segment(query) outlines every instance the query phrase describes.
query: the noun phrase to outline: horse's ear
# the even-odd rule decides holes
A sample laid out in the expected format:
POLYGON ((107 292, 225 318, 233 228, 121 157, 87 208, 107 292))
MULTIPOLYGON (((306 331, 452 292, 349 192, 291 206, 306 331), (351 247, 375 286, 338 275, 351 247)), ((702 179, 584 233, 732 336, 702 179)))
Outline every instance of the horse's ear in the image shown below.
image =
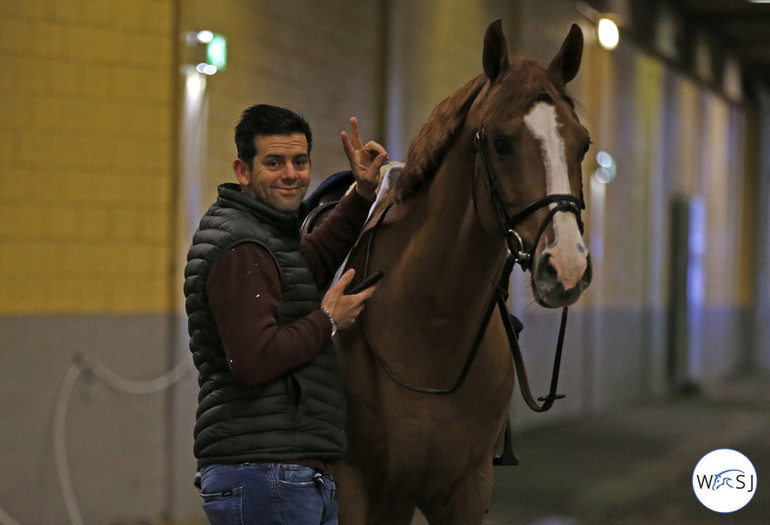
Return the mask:
POLYGON ((548 72, 552 79, 561 82, 564 86, 575 77, 580 67, 584 41, 582 32, 577 24, 573 24, 568 35, 565 39, 560 50, 549 65, 548 72))
POLYGON ((497 19, 489 25, 486 31, 484 39, 483 58, 482 60, 484 72, 491 82, 495 81, 508 64, 507 42, 503 33, 501 20, 497 19))

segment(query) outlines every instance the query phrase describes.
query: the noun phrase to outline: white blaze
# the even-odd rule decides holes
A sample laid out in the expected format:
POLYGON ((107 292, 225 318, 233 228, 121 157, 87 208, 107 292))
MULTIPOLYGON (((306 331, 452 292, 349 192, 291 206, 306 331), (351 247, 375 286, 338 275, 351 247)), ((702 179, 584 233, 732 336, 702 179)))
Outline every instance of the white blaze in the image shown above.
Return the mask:
MULTIPOLYGON (((563 139, 559 133, 559 124, 554 106, 544 102, 537 102, 524 118, 525 124, 535 138, 540 142, 546 177, 546 190, 548 194, 571 194, 563 139)), ((545 253, 551 254, 551 263, 557 271, 558 279, 566 290, 574 287, 581 278, 587 267, 587 250, 583 242, 574 213, 561 211, 556 213, 553 219, 553 227, 555 238, 545 253)), ((556 203, 551 203, 548 208, 556 207, 556 203)))

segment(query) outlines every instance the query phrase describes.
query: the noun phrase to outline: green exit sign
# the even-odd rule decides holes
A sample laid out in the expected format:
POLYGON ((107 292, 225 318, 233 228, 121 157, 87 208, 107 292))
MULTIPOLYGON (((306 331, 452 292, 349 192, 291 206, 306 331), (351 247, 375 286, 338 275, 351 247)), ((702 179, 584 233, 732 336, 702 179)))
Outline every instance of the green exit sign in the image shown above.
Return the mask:
POLYGON ((206 45, 206 62, 211 65, 215 66, 219 70, 225 69, 227 62, 227 40, 223 35, 214 33, 211 38, 211 39, 206 45))

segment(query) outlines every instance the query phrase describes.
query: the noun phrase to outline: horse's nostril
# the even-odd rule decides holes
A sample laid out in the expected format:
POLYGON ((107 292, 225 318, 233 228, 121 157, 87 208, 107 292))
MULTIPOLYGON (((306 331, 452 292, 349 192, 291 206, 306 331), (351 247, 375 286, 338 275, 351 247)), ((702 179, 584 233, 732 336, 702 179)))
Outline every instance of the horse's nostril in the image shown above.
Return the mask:
POLYGON ((558 273, 556 269, 553 265, 551 261, 552 256, 548 254, 544 261, 543 268, 543 272, 544 276, 549 277, 556 278, 558 277, 558 273))

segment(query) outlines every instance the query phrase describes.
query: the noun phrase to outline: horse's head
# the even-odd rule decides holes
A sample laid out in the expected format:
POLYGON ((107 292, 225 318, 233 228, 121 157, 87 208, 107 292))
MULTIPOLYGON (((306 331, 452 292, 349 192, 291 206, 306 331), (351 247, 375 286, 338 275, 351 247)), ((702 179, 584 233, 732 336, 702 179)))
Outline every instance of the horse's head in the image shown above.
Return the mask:
POLYGON ((530 270, 533 292, 538 303, 547 307, 561 307, 574 303, 591 280, 591 262, 582 235, 581 211, 583 207, 581 163, 590 143, 589 134, 577 118, 572 101, 565 92, 565 85, 574 78, 580 66, 583 43, 582 32, 575 24, 547 69, 528 59, 508 57, 506 41, 499 20, 489 26, 484 40, 483 67, 487 81, 476 96, 465 119, 465 129, 473 133, 476 147, 475 189, 478 214, 486 230, 497 235, 502 231, 508 240, 509 247, 524 268, 530 270))

